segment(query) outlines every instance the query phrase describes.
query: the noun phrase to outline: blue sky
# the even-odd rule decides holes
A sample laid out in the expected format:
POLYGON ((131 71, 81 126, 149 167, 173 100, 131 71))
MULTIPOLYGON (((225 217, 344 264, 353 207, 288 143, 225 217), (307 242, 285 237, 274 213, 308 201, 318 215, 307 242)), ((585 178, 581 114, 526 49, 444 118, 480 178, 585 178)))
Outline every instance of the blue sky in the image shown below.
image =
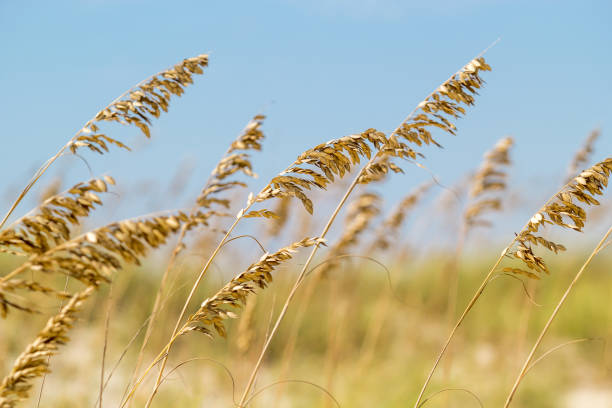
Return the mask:
MULTIPOLYGON (((188 189, 195 194, 222 153, 251 116, 263 109, 268 116, 264 152, 255 156, 254 163, 261 176, 254 189, 288 165, 301 151, 330 139, 372 127, 389 132, 433 89, 498 37, 502 39, 486 56, 494 71, 484 75, 487 84, 474 106, 458 124, 458 137, 441 136, 445 150, 426 149, 426 163, 445 185, 451 185, 465 172, 477 166, 484 151, 505 135, 512 135, 516 142, 511 182, 541 201, 556 189, 573 154, 594 127, 602 128, 594 159, 612 155, 611 99, 612 89, 612 3, 605 1, 447 1, 337 0, 327 1, 267 0, 256 2, 79 0, 46 2, 0 2, 0 40, 3 46, 0 85, 4 93, 0 101, 3 155, 0 165, 3 212, 8 200, 45 159, 57 151, 87 120, 119 94, 142 79, 189 56, 210 52, 210 67, 180 99, 174 101, 168 114, 156 122, 151 142, 134 132, 113 128, 114 135, 123 137, 136 150, 130 154, 116 150, 105 156, 85 155, 94 174, 111 173, 122 185, 147 184, 162 192, 186 159, 195 169, 188 189)), ((59 171, 71 181, 89 178, 89 169, 79 160, 67 156, 53 167, 46 181, 59 171)), ((389 184, 390 198, 399 197, 428 176, 413 168, 389 184)), ((185 198, 167 197, 160 208, 184 205, 185 198)))

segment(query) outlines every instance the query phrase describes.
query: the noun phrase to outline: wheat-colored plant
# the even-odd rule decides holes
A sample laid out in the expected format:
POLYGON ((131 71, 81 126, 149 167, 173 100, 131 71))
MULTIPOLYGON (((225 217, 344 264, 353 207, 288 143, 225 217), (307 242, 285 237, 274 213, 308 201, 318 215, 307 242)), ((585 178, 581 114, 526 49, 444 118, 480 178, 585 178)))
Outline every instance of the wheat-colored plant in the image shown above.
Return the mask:
POLYGON ((575 154, 568 168, 567 173, 566 182, 568 182, 577 175, 582 167, 588 163, 592 154, 594 150, 594 145, 596 141, 599 137, 601 133, 600 129, 594 129, 589 135, 586 139, 581 147, 575 154))
MULTIPOLYGON (((389 137, 373 129, 324 143, 306 151, 284 171, 274 178, 257 194, 251 195, 202 269, 184 305, 171 338, 163 352, 160 374, 146 406, 151 403, 161 379, 170 349, 177 337, 189 331, 196 331, 224 333, 223 320, 228 317, 227 304, 237 305, 254 287, 237 285, 227 286, 203 303, 199 311, 182 322, 194 293, 209 267, 241 219, 255 217, 274 218, 277 214, 266 208, 251 208, 274 198, 296 197, 310 214, 314 211, 314 203, 308 194, 311 189, 322 189, 356 169, 362 160, 368 161, 359 171, 324 228, 320 238, 302 240, 262 259, 236 278, 263 287, 271 280, 270 267, 289 258, 287 251, 306 246, 314 247, 264 347, 239 405, 245 402, 262 359, 296 289, 340 210, 357 185, 370 183, 390 172, 402 172, 392 159, 415 160, 422 155, 410 146, 439 145, 431 132, 435 127, 452 134, 456 130, 452 120, 464 113, 463 105, 473 105, 475 91, 483 85, 478 73, 491 68, 479 56, 449 79, 423 101, 389 137), (220 296, 226 301, 235 295, 234 302, 220 303, 220 296)), ((211 216, 218 215, 213 206, 228 206, 228 200, 215 195, 242 183, 225 179, 238 171, 252 176, 252 168, 247 156, 234 150, 259 149, 258 123, 246 132, 247 136, 231 146, 227 156, 216 167, 212 178, 198 198, 198 209, 190 214, 178 210, 166 215, 152 215, 113 223, 73 237, 64 230, 69 219, 65 212, 57 221, 58 212, 44 213, 45 220, 26 217, 26 223, 33 219, 40 224, 31 231, 6 229, 7 243, 3 247, 29 256, 24 263, 0 278, 0 293, 22 289, 66 297, 70 294, 48 288, 35 280, 18 279, 27 271, 68 276, 94 288, 109 280, 124 262, 138 264, 149 249, 161 246, 174 234, 206 223, 211 216)), ((155 74, 120 96, 84 125, 71 140, 40 168, 13 204, 0 224, 1 228, 23 198, 51 165, 66 152, 76 153, 82 147, 102 154, 112 145, 128 149, 124 143, 107 135, 100 127, 104 121, 136 126, 149 138, 151 120, 166 111, 172 95, 181 95, 194 74, 200 74, 209 61, 205 55, 185 60, 171 69, 155 74)), ((81 211, 80 216, 87 216, 97 201, 87 190, 75 201, 88 208, 85 213, 77 206, 69 211, 81 211)), ((365 227, 362 219, 361 224, 348 232, 355 234, 365 227)), ((140 381, 131 389, 132 396, 140 381)))
MULTIPOLYGON (((246 183, 236 180, 226 180, 238 172, 250 177, 256 177, 248 152, 252 150, 258 151, 262 149, 261 142, 265 137, 261 129, 265 116, 258 114, 250 121, 234 141, 230 145, 220 161, 212 171, 208 180, 198 196, 189 216, 195 217, 205 209, 227 210, 230 206, 230 200, 227 193, 237 187, 246 187, 246 183)), ((185 248, 184 239, 189 228, 189 223, 184 223, 179 232, 177 241, 173 249, 161 279, 159 288, 157 292, 151 314, 133 372, 132 383, 137 379, 144 356, 144 352, 154 328, 160 308, 162 307, 163 299, 170 273, 180 252, 185 248)), ((214 212, 214 214, 227 215, 221 212, 214 212)))
POLYGON ((533 248, 537 246, 542 246, 553 252, 564 251, 565 247, 561 244, 553 242, 537 234, 540 228, 548 224, 581 232, 587 217, 585 209, 580 205, 599 205, 599 201, 594 196, 603 194, 612 168, 612 158, 608 158, 582 172, 559 190, 538 210, 504 250, 485 277, 447 337, 423 385, 415 403, 415 407, 419 407, 425 391, 438 365, 445 353, 456 332, 482 293, 504 259, 509 258, 517 260, 523 263, 524 267, 503 267, 502 272, 539 280, 542 273, 549 274, 549 269, 543 258, 535 254, 533 248))
POLYGON ((76 184, 68 190, 50 197, 45 200, 37 207, 0 232, 0 251, 15 255, 29 258, 19 269, 0 278, 0 317, 6 317, 10 307, 32 313, 36 312, 35 309, 22 305, 10 300, 6 296, 18 290, 22 290, 65 298, 67 294, 63 291, 58 291, 46 285, 31 279, 16 279, 15 276, 28 269, 32 262, 70 239, 74 228, 80 225, 82 219, 90 215, 97 205, 101 205, 102 201, 97 193, 106 192, 109 184, 114 184, 114 180, 110 176, 76 184))
POLYGON ((186 59, 170 68, 152 75, 126 91, 101 110, 82 127, 61 149, 41 166, 14 202, 0 223, 0 230, 4 226, 10 216, 25 196, 53 163, 67 151, 75 153, 83 147, 100 154, 109 151, 109 145, 114 145, 120 148, 129 149, 129 147, 120 141, 101 132, 100 125, 105 122, 115 122, 125 125, 137 126, 146 137, 150 137, 150 131, 149 126, 153 118, 159 117, 162 111, 167 112, 172 95, 181 96, 188 85, 193 83, 193 75, 202 74, 204 69, 208 64, 208 56, 203 54, 198 56, 186 59))
MULTIPOLYGON (((147 404, 149 406, 161 381, 171 347, 175 340, 188 307, 196 291, 215 258, 241 220, 245 218, 276 218, 276 214, 265 208, 257 210, 252 210, 253 205, 276 198, 297 197, 310 214, 314 209, 313 203, 306 192, 312 188, 323 189, 329 184, 349 173, 355 165, 359 164, 361 159, 372 157, 372 148, 380 150, 388 141, 384 134, 373 129, 369 129, 360 134, 348 136, 319 145, 302 153, 289 167, 272 179, 257 195, 250 194, 245 207, 238 212, 233 223, 225 232, 224 236, 213 251, 195 281, 179 315, 169 342, 168 352, 162 359, 156 383, 147 404)), ((396 156, 410 155, 415 156, 414 152, 406 147, 405 153, 395 152, 396 156)))
POLYGON ((109 184, 114 184, 114 180, 110 176, 76 184, 67 191, 50 196, 34 209, 5 228, 0 233, 0 251, 22 256, 29 256, 44 253, 54 246, 62 243, 70 238, 72 228, 80 224, 80 220, 90 215, 91 211, 95 209, 95 205, 101 205, 102 201, 96 193, 106 192, 109 184))
MULTIPOLYGON (((310 302, 320 281, 338 268, 341 263, 342 256, 347 254, 352 248, 356 247, 363 232, 368 228, 372 221, 380 212, 380 198, 376 193, 366 192, 360 195, 348 206, 345 224, 342 234, 326 254, 326 260, 310 271, 312 275, 305 288, 303 295, 297 308, 297 312, 292 321, 292 326, 285 343, 279 377, 284 378, 290 366, 298 337, 299 331, 306 316, 310 302)), ((277 393, 278 397, 284 388, 279 387, 277 393)))
MULTIPOLYGON (((448 263, 445 281, 448 281, 448 301, 446 318, 448 326, 452 327, 455 317, 459 287, 459 263, 468 235, 477 226, 490 227, 493 223, 483 218, 484 214, 502 211, 503 199, 503 194, 507 188, 505 167, 511 165, 510 150, 514 143, 512 137, 506 137, 499 140, 491 150, 485 153, 483 161, 479 168, 469 180, 469 201, 464 211, 454 253, 448 263)), ((444 379, 449 380, 452 363, 452 352, 449 348, 444 369, 444 379)))
MULTIPOLYGON (((580 167, 588 163, 594 150, 594 143, 600 135, 599 129, 594 129, 589 135, 582 146, 576 152, 570 163, 563 183, 567 183, 580 172, 580 167)), ((517 338, 517 350, 519 353, 523 351, 524 344, 527 340, 527 332, 529 319, 533 308, 533 304, 528 296, 524 301, 519 320, 519 328, 517 338)), ((536 288, 534 280, 530 280, 528 284, 532 292, 536 288)), ((595 214, 594 210, 591 217, 595 214)))
MULTIPOLYGON (((214 332, 223 337, 226 335, 225 320, 239 317, 234 311, 243 307, 249 295, 255 292, 257 288, 264 289, 273 280, 272 273, 278 265, 292 258, 294 253, 301 248, 324 244, 324 240, 317 238, 305 238, 273 253, 266 253, 255 263, 249 266, 246 271, 236 276, 216 293, 202 302, 198 310, 189 316, 186 321, 173 336, 171 340, 167 343, 158 355, 134 384, 121 406, 125 406, 129 402, 149 371, 165 356, 176 339, 184 334, 195 331, 202 333, 212 338, 214 332)), ((149 404, 157 390, 157 386, 149 399, 149 404)))
MULTIPOLYGON (((400 140, 404 140, 419 146, 433 144, 440 146, 432 136, 430 129, 439 128, 454 135, 455 126, 450 120, 458 117, 466 111, 460 104, 470 105, 474 103, 474 95, 483 82, 478 73, 491 69, 479 55, 451 77, 423 100, 407 118, 386 138, 384 134, 377 135, 373 143, 379 150, 357 174, 324 227, 320 237, 324 239, 340 210, 357 185, 368 181, 362 177, 394 171, 390 165, 385 166, 382 158, 387 157, 410 159, 415 160, 418 153, 400 140)), ((243 406, 248 396, 267 350, 281 322, 317 251, 318 246, 314 246, 310 255, 299 274, 263 347, 238 405, 243 406)), ((312 204, 294 193, 303 193, 299 183, 297 188, 287 179, 288 187, 278 186, 278 195, 287 194, 294 195, 302 200, 306 208, 312 210, 312 204)), ((330 158, 327 162, 322 163, 322 169, 329 168, 330 164, 350 166, 350 162, 345 162, 330 158)), ((327 154, 334 153, 334 149, 328 146, 327 150, 319 148, 314 152, 327 154)), ((317 155, 311 159, 320 164, 319 157, 330 157, 317 155)), ((318 185, 316 177, 313 182, 305 185, 318 185)), ((318 174, 309 173, 313 178, 318 174)), ((363 150, 354 148, 353 152, 363 150)), ((267 195, 273 195, 270 190, 267 195)), ((269 198, 265 195, 262 200, 269 198)), ((342 144, 339 148, 346 148, 342 144)))
POLYGON ((140 259, 145 256, 150 248, 157 248, 165 243, 169 236, 177 232, 183 223, 187 223, 189 228, 206 223, 210 213, 201 213, 193 218, 180 211, 175 214, 136 218, 113 223, 90 231, 63 242, 42 253, 33 255, 25 262, 4 276, 0 278, 0 310, 5 316, 10 306, 28 312, 35 312, 36 310, 8 300, 6 295, 18 289, 66 298, 70 295, 63 291, 59 291, 33 280, 17 279, 28 271, 49 274, 61 274, 79 281, 89 286, 98 287, 101 283, 110 281, 113 273, 121 267, 122 262, 140 264, 140 259))
MULTIPOLYGON (((504 405, 504 408, 509 407, 520 384, 529 369, 533 366, 532 362, 535 354, 543 339, 548 332, 552 323, 558 314, 561 308, 572 291, 577 282, 590 264, 593 259, 605 246, 608 239, 612 233, 612 227, 610 227, 587 259, 576 274, 559 301, 545 324, 533 346, 529 354, 525 360, 521 369, 508 396, 504 405)), ((611 171, 612 168, 608 167, 611 171)))
POLYGON ((57 353, 60 346, 68 342, 68 333, 75 323, 77 314, 85 301, 93 292, 95 288, 91 285, 86 288, 72 295, 68 301, 61 309, 58 314, 50 318, 43 329, 39 333, 33 342, 28 345, 15 361, 11 370, 0 382, 0 408, 11 408, 16 406, 19 402, 28 398, 32 385, 32 380, 49 372, 49 357, 57 353))
POLYGON ((482 165, 474 175, 471 181, 471 188, 469 193, 470 201, 464 213, 464 220, 466 227, 466 234, 472 228, 476 226, 491 226, 490 222, 481 218, 484 213, 502 210, 503 197, 497 196, 491 196, 490 193, 503 192, 507 187, 505 179, 507 175, 501 166, 507 166, 511 164, 509 155, 509 151, 513 144, 513 139, 509 137, 505 137, 496 144, 493 149, 486 153, 482 165))
POLYGON ((233 311, 227 309, 236 309, 241 308, 246 304, 246 300, 249 295, 255 292, 257 288, 264 289, 273 281, 272 273, 278 265, 292 258, 294 253, 299 249, 324 244, 324 240, 317 238, 305 238, 273 253, 266 253, 255 263, 248 267, 246 271, 236 276, 214 295, 204 300, 197 311, 188 318, 187 322, 179 332, 179 335, 192 331, 198 331, 210 336, 215 332, 221 336, 225 337, 226 331, 224 324, 225 319, 238 317, 233 311))
POLYGON ((400 229, 403 225, 409 213, 420 201, 433 185, 433 182, 426 182, 419 186, 404 197, 395 207, 392 211, 383 221, 380 227, 377 231, 367 253, 371 253, 377 250, 387 250, 391 245, 391 240, 397 238, 400 229))
POLYGON ((380 210, 382 199, 377 193, 367 191, 362 193, 357 197, 348 205, 347 210, 345 226, 341 235, 330 249, 327 255, 328 261, 318 273, 325 276, 338 266, 339 261, 337 257, 343 255, 348 254, 349 250, 357 246, 362 235, 372 223, 374 218, 380 214, 380 210))

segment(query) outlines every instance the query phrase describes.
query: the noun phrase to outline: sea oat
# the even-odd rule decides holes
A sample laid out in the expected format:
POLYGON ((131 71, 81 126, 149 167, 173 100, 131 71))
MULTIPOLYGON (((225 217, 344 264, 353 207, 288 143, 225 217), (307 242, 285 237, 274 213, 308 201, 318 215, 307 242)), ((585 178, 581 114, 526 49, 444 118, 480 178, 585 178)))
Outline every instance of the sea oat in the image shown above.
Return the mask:
POLYGON ((76 313, 81 309, 83 302, 94 292, 94 287, 90 286, 84 290, 73 295, 67 303, 63 306, 58 314, 49 319, 46 325, 39 333, 34 341, 28 345, 24 352, 17 358, 10 372, 0 383, 0 408, 13 408, 21 401, 28 398, 29 391, 32 387, 32 380, 49 372, 49 357, 57 353, 59 346, 66 344, 69 340, 67 333, 73 326, 76 319, 76 313))
POLYGON ((272 280, 272 273, 278 265, 292 258, 294 253, 300 248, 323 244, 324 240, 317 238, 305 238, 273 253, 267 253, 262 256, 259 261, 248 267, 246 271, 236 276, 214 295, 204 300, 198 310, 188 318, 187 322, 180 332, 182 334, 192 331, 198 331, 212 337, 212 329, 225 338, 226 332, 224 320, 237 317, 236 313, 228 309, 239 309, 243 307, 248 296, 255 291, 257 287, 264 289, 272 280))
POLYGON ((506 174, 501 166, 510 164, 509 151, 513 144, 513 138, 507 137, 500 140, 491 151, 487 152, 480 168, 472 178, 471 183, 470 197, 471 201, 464 213, 464 220, 466 224, 466 229, 479 225, 489 226, 490 222, 479 218, 485 213, 491 211, 499 211, 502 207, 502 198, 494 196, 482 197, 488 193, 495 193, 506 189, 506 174))
POLYGON ((585 209, 579 204, 594 205, 599 205, 599 201, 594 198, 595 195, 602 195, 612 171, 612 157, 607 159, 585 170, 573 179, 532 217, 524 229, 517 235, 514 246, 507 251, 508 255, 520 260, 527 266, 528 270, 508 267, 503 270, 507 272, 526 276, 537 280, 542 272, 549 274, 549 270, 544 260, 533 252, 533 247, 540 245, 555 253, 567 249, 563 245, 546 239, 540 235, 536 235, 541 227, 547 224, 551 224, 581 232, 587 217, 585 209))
POLYGON ((585 141, 583 145, 576 153, 573 159, 568 168, 567 173, 567 178, 566 182, 568 182, 577 175, 581 167, 588 163, 593 152, 594 148, 594 144, 600 135, 601 131, 598 129, 594 129, 589 135, 585 141))

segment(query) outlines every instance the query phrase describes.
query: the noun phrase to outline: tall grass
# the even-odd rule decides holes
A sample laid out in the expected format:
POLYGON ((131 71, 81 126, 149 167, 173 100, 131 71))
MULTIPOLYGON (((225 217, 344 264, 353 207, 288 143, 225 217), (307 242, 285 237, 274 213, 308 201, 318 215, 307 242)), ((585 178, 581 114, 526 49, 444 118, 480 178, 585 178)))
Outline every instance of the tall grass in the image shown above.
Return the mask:
MULTIPOLYGON (((430 145, 440 147, 439 134, 458 134, 457 122, 474 105, 484 82, 480 75, 491 69, 482 53, 436 87, 389 135, 372 128, 312 146, 243 201, 239 188, 248 188, 255 174, 250 152, 266 150, 263 115, 256 115, 230 144, 189 208, 157 211, 92 228, 87 224, 115 184, 111 176, 96 177, 59 193, 59 182, 48 186, 39 205, 9 225, 7 221, 47 170, 62 156, 84 149, 105 154, 111 145, 130 149, 103 129, 111 122, 135 127, 148 137, 153 120, 168 110, 173 96, 180 96, 209 63, 206 55, 190 58, 145 79, 103 108, 39 169, 12 203, 0 226, 0 248, 6 268, 0 277, 1 355, 0 408, 14 407, 31 398, 38 380, 52 381, 51 368, 62 374, 71 363, 100 383, 81 388, 85 397, 75 404, 111 405, 195 404, 202 396, 188 385, 196 378, 210 378, 209 394, 218 396, 217 404, 242 407, 293 404, 371 406, 403 406, 416 397, 415 408, 431 403, 433 397, 446 392, 447 401, 511 403, 554 319, 588 266, 596 265, 596 258, 609 244, 610 229, 581 267, 552 312, 507 395, 506 378, 517 361, 505 351, 515 339, 516 311, 535 283, 549 273, 554 285, 561 278, 537 251, 540 246, 558 255, 567 247, 540 233, 546 225, 583 232, 587 221, 587 207, 599 205, 612 169, 610 158, 580 170, 590 159, 598 133, 591 135, 570 166, 571 179, 537 211, 507 245, 479 284, 471 270, 482 270, 490 249, 472 255, 466 240, 479 227, 510 211, 503 207, 507 167, 513 139, 503 138, 485 157, 483 164, 471 177, 470 195, 462 210, 454 249, 426 250, 423 241, 407 242, 404 232, 411 212, 418 219, 438 219, 441 214, 421 204, 434 187, 446 188, 436 178, 414 189, 413 180, 427 169, 423 149, 430 145), (466 319, 479 301, 486 290, 497 294, 496 312, 504 317, 487 326, 486 319, 466 319), (386 179, 405 176, 410 186, 395 205, 386 204, 386 179), (102 371, 77 359, 79 340, 89 331, 96 346, 85 346, 87 353, 102 356, 102 371), (493 386, 474 392, 470 383, 458 384, 452 370, 466 373, 465 378, 478 385, 486 375, 493 386), (426 357, 443 338, 450 324, 450 331, 428 373, 426 357), (446 355, 447 369, 442 381, 434 378, 438 366, 446 355), (505 275, 521 282, 517 287, 492 281, 505 275), (470 355, 475 355, 483 373, 470 373, 470 355), (264 252, 258 258, 240 239, 247 239, 264 252), (456 305, 468 302, 456 323, 451 324, 456 305), (490 364, 494 358, 509 368, 500 372, 490 364), (184 385, 168 381, 185 371, 184 385), (458 327, 465 326, 468 340, 457 338, 458 327), (33 325, 19 328, 17 322, 27 316, 33 325), (440 388, 429 396, 425 395, 433 381, 440 388), (475 340, 486 335, 490 348, 475 340), (89 324, 78 324, 79 313, 89 324), (221 280, 215 278, 215 269, 221 269, 221 280), (328 216, 317 213, 331 206, 328 216), (320 233, 306 231, 308 223, 320 233), (448 353, 452 341, 457 353, 448 353), (209 374, 212 366, 221 374, 209 374)), ((40 403, 68 397, 54 395, 53 386, 39 389, 40 403)), ((535 331, 523 320, 519 337, 535 331)), ((553 289, 544 286, 540 295, 550 300, 553 289)), ((588 303, 575 305, 574 319, 588 303)), ((583 326, 599 333, 601 324, 583 326)))

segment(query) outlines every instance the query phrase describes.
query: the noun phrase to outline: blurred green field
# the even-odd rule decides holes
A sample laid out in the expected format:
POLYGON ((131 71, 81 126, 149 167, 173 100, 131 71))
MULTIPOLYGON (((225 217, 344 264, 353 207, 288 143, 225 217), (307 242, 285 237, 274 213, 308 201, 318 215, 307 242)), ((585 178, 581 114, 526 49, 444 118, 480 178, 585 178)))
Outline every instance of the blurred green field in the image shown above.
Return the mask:
MULTIPOLYGON (((410 407, 449 328, 446 315, 448 286, 445 277, 447 258, 442 252, 427 256, 404 253, 401 261, 390 265, 392 290, 385 270, 367 261, 345 259, 341 268, 318 282, 314 296, 306 311, 294 352, 287 358, 286 344, 298 308, 304 307, 298 295, 271 348, 255 387, 263 391, 252 400, 252 407, 327 407, 336 405, 318 386, 326 388, 342 407, 410 407)), ((567 254, 551 257, 551 276, 526 285, 538 307, 527 299, 522 283, 506 276, 493 280, 459 332, 452 346, 452 368, 438 370, 428 393, 444 389, 462 389, 439 394, 425 405, 433 407, 477 407, 479 402, 465 390, 475 393, 486 407, 501 406, 530 346, 585 256, 578 248, 570 249, 567 254)), ((530 371, 514 402, 518 407, 607 407, 612 402, 612 354, 605 345, 612 337, 612 279, 609 254, 603 253, 595 260, 561 312, 538 355, 558 345, 577 339, 591 339, 568 345, 547 356, 530 371)), ((259 294, 248 325, 240 327, 240 320, 230 324, 227 339, 193 333, 180 340, 171 357, 169 367, 181 366, 168 375, 153 406, 232 406, 249 374, 270 325, 271 316, 277 312, 292 282, 299 260, 276 271, 274 285, 259 294), (247 346, 238 343, 247 336, 247 346)), ((99 391, 109 289, 104 287, 86 309, 69 345, 51 361, 52 373, 45 378, 43 406, 81 407, 94 405, 99 391)), ((108 340, 105 363, 106 376, 127 349, 126 353, 110 379, 103 405, 116 406, 130 379, 143 332, 126 348, 149 314, 161 271, 158 262, 149 261, 144 267, 123 269, 112 285, 108 340)), ((33 337, 46 318, 12 313, 2 324, 0 343, 1 369, 7 371, 26 340, 33 337)), ((177 284, 156 326, 156 332, 144 361, 150 361, 169 335, 188 286, 177 284)), ((460 309, 465 305, 495 256, 491 249, 488 256, 470 256, 460 264, 460 309)), ((213 273, 199 291, 199 300, 216 291, 222 279, 237 271, 224 270, 213 273)), ((189 258, 179 263, 177 282, 186 281, 198 271, 198 264, 189 258)), ((152 384, 145 385, 134 406, 141 406, 152 384)), ((59 306, 46 299, 49 311, 59 306)), ((23 406, 37 406, 34 398, 23 406)), ((233 260, 241 254, 225 254, 233 260)))

